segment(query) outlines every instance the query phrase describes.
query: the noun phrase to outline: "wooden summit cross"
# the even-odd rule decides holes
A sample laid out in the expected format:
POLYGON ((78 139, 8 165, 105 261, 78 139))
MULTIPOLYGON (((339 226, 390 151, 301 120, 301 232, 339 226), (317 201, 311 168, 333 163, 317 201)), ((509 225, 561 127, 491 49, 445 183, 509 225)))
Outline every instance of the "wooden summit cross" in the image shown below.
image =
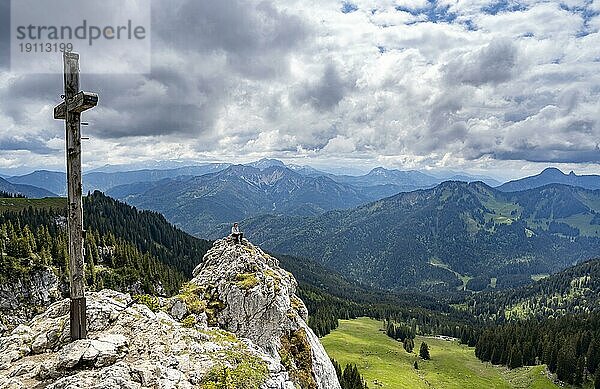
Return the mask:
POLYGON ((97 105, 98 95, 94 93, 79 91, 79 54, 65 51, 63 55, 64 65, 64 101, 54 108, 54 118, 66 120, 66 148, 67 170, 69 256, 70 306, 70 330, 71 340, 83 339, 87 338, 86 320, 85 281, 83 247, 83 215, 82 192, 81 155, 81 143, 80 118, 82 112, 97 105))

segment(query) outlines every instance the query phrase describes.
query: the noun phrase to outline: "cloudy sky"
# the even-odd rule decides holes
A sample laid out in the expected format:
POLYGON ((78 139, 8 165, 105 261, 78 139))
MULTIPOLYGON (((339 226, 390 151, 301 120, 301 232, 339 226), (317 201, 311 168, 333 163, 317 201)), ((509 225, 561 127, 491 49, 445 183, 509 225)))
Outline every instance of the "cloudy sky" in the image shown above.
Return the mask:
MULTIPOLYGON (((404 169, 453 169, 513 178, 536 172, 550 165, 582 173, 600 173, 600 0, 535 1, 487 0, 358 0, 345 2, 324 0, 178 0, 152 2, 152 70, 150 74, 124 75, 82 75, 82 88, 100 93, 100 105, 85 114, 84 134, 92 138, 84 143, 84 160, 86 167, 154 160, 175 160, 243 162, 267 156, 315 166, 351 166, 365 169, 379 165, 404 169)), ((9 6, 6 0, 0 2, 0 170, 46 168, 63 169, 64 123, 52 120, 52 107, 60 100, 62 77, 56 74, 17 74, 9 69, 9 6)), ((82 58, 82 71, 91 58, 82 58)))

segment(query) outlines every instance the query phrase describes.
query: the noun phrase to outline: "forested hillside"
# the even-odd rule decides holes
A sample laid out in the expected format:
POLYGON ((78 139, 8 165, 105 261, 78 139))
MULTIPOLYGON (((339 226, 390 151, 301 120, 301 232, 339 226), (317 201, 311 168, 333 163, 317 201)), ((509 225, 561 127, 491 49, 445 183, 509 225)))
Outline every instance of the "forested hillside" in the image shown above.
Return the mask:
POLYGON ((192 270, 201 260, 208 249, 212 246, 211 242, 193 237, 168 222, 161 214, 150 211, 142 211, 104 195, 97 191, 87 197, 84 203, 84 221, 86 229, 96 230, 102 234, 107 234, 111 233, 120 238, 133 243, 140 251, 149 253, 157 258, 162 262, 184 273, 187 277, 191 277, 192 270))
POLYGON ((554 185, 522 192, 508 193, 499 192, 482 183, 446 182, 433 189, 404 193, 350 210, 333 211, 310 218, 270 216, 251 219, 244 222, 245 230, 253 240, 273 251, 295 255, 306 253, 328 267, 337 269, 351 279, 387 288, 445 292, 464 288, 471 277, 482 276, 502 278, 506 286, 511 286, 512 276, 520 283, 520 277, 543 273, 553 273, 577 262, 600 255, 600 224, 595 223, 600 213, 600 192, 560 185, 554 185))
POLYGON ((569 315, 561 317, 510 323, 489 328, 483 331, 476 346, 476 356, 483 361, 489 361, 494 364, 501 364, 513 368, 528 365, 546 364, 550 372, 556 373, 558 379, 564 382, 578 386, 589 381, 596 381, 596 385, 600 384, 600 315, 596 313, 591 315, 569 315))
POLYGON ((530 285, 504 291, 490 291, 473 295, 467 299, 466 306, 469 311, 482 321, 491 320, 501 322, 512 319, 519 319, 556 317, 568 314, 600 313, 600 259, 594 259, 577 265, 538 281, 530 285))
POLYGON ((284 255, 277 255, 282 267, 293 273, 299 283, 299 295, 305 303, 309 311, 309 323, 317 335, 322 336, 327 334, 338 326, 338 320, 367 316, 383 320, 391 320, 401 323, 409 323, 419 330, 418 334, 442 334, 459 337, 462 331, 473 323, 471 314, 462 310, 453 308, 448 302, 427 294, 405 292, 399 293, 376 289, 347 280, 335 272, 312 260, 284 255))
MULTIPOLYGON (((87 284, 92 291, 106 287, 122 290, 130 289, 140 292, 169 295, 178 291, 180 285, 191 275, 191 271, 209 247, 210 243, 190 236, 170 225, 161 215, 149 211, 140 212, 129 206, 106 197, 98 191, 85 198, 84 205, 86 234, 85 241, 87 284)), ((1 274, 4 280, 25 275, 38 267, 52 266, 63 280, 67 278, 67 259, 68 255, 65 212, 66 200, 60 198, 56 201, 20 199, 11 199, 15 210, 6 207, 0 214, 1 274), (28 207, 19 208, 17 202, 24 202, 28 207), (64 207, 57 207, 56 202, 63 203, 64 207)))

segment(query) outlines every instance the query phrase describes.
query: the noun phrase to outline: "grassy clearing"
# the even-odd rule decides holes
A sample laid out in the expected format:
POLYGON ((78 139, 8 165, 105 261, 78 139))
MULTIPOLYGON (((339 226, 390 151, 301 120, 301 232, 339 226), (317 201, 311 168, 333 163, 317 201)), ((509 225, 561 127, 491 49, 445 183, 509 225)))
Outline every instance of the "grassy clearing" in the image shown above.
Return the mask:
POLYGON ((456 275, 457 278, 461 280, 462 284, 462 285, 457 286, 456 290, 466 290, 466 286, 468 282, 472 277, 471 276, 463 275, 453 270, 450 266, 443 262, 438 258, 434 257, 433 257, 429 259, 429 264, 433 266, 439 267, 451 272, 456 275))
POLYGON ((0 198, 0 212, 11 211, 20 211, 27 208, 31 207, 39 209, 42 208, 49 209, 66 209, 67 202, 66 198, 47 198, 39 199, 17 198, 0 198))
POLYGON ((562 222, 574 227, 578 228, 582 236, 597 237, 600 235, 600 225, 595 225, 591 223, 594 216, 591 214, 584 215, 578 214, 570 217, 561 219, 557 219, 557 222, 562 222))
POLYGON ((365 317, 354 320, 341 320, 339 328, 321 340, 329 355, 342 364, 356 363, 361 373, 368 382, 369 388, 470 388, 534 388, 539 389, 558 388, 544 376, 544 366, 528 367, 512 370, 480 362, 474 355, 474 349, 455 342, 432 338, 416 337, 415 342, 415 351, 410 354, 403 349, 402 344, 387 337, 382 330, 382 323, 365 317), (422 341, 428 342, 432 359, 428 361, 419 360, 417 353, 422 341), (418 360, 419 370, 414 370, 413 363, 418 360))
POLYGON ((549 274, 547 273, 541 273, 539 274, 535 274, 531 275, 531 279, 534 281, 538 281, 545 278, 549 277, 549 274))
POLYGON ((496 277, 492 277, 490 280, 490 287, 495 288, 496 288, 497 283, 497 279, 496 277))

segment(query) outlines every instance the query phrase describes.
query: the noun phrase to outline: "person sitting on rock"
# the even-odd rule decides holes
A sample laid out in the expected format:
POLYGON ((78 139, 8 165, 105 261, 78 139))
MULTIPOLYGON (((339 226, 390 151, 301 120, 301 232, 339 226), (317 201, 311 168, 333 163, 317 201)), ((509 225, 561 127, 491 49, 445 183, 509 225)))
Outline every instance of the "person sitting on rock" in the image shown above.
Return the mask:
POLYGON ((231 230, 231 235, 235 242, 239 244, 243 243, 242 242, 243 234, 244 233, 240 232, 238 223, 236 221, 233 226, 231 230))

